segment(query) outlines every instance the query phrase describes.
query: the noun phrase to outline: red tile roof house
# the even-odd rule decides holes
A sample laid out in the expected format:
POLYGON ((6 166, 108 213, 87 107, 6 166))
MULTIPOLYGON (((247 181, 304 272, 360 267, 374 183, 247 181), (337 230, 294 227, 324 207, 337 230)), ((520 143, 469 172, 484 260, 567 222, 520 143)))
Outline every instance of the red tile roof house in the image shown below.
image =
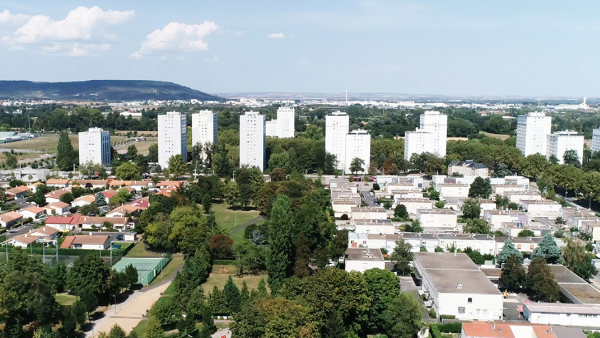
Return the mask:
POLYGON ((0 226, 4 227, 8 229, 13 227, 16 224, 22 221, 24 216, 15 211, 12 211, 7 213, 0 215, 0 226))
POLYGON ((104 188, 108 187, 109 181, 107 180, 73 180, 72 184, 73 186, 78 185, 82 188, 89 188, 93 189, 98 188, 104 188))
POLYGON ((36 229, 30 230, 29 235, 32 236, 38 237, 38 241, 48 242, 53 241, 57 238, 60 232, 60 231, 52 227, 46 226, 41 227, 36 229))
POLYGON ((47 218, 45 222, 45 226, 51 227, 58 230, 62 232, 69 232, 77 225, 76 221, 79 217, 79 215, 75 216, 65 217, 60 217, 52 216, 47 218))
POLYGON ((62 188, 67 187, 70 185, 71 181, 68 179, 49 179, 46 181, 46 185, 50 187, 62 188))
POLYGON ((118 229, 126 229, 129 222, 128 218, 124 217, 93 217, 76 214, 72 222, 76 224, 79 228, 86 229, 100 229, 104 227, 104 222, 108 222, 112 224, 113 228, 118 229))
POLYGON ((43 217, 46 216, 46 209, 35 206, 32 206, 27 208, 19 210, 18 212, 25 218, 31 218, 35 220, 43 217))
POLYGON ((136 212, 146 210, 149 206, 149 197, 145 197, 116 208, 110 211, 105 215, 108 217, 122 217, 126 215, 130 215, 136 212))
POLYGON ((65 194, 71 192, 71 188, 61 188, 63 189, 58 189, 46 194, 45 193, 46 202, 49 203, 53 203, 58 202, 60 201, 60 197, 65 194))
POLYGON ((62 202, 55 202, 44 207, 47 211, 47 215, 61 215, 66 214, 69 212, 69 208, 70 208, 69 204, 62 202))
POLYGON ((27 187, 31 189, 29 190, 33 193, 35 193, 38 186, 42 185, 44 184, 40 182, 36 182, 31 184, 30 183, 27 187))
POLYGON ((74 207, 81 207, 95 202, 95 195, 91 194, 89 195, 81 196, 74 200, 71 204, 74 207))
POLYGON ((16 198, 20 198, 24 197, 27 192, 31 189, 25 186, 17 186, 19 187, 12 188, 6 191, 7 196, 10 197, 16 198))
POLYGON ((66 249, 73 249, 96 250, 105 250, 110 248, 111 241, 109 236, 95 235, 78 235, 74 236, 67 236, 59 248, 66 249))
POLYGON ((117 189, 121 187, 130 187, 134 189, 139 192, 140 190, 141 192, 143 188, 149 188, 153 187, 154 183, 153 182, 148 180, 134 181, 112 180, 111 182, 110 180, 110 185, 113 189, 117 189))
POLYGON ((36 236, 32 236, 28 234, 23 234, 13 237, 5 242, 3 243, 7 243, 16 247, 26 248, 32 243, 36 242, 36 241, 40 238, 36 236))

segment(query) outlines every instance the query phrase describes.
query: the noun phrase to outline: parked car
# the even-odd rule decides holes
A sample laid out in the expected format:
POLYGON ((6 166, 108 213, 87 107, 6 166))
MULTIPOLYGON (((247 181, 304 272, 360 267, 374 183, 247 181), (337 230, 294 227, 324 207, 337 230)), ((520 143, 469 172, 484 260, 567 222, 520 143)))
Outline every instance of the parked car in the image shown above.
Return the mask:
POLYGON ((125 239, 124 236, 125 235, 119 234, 116 236, 116 240, 123 241, 125 239))
POLYGON ((374 196, 374 192, 370 191, 369 194, 370 196, 374 196))

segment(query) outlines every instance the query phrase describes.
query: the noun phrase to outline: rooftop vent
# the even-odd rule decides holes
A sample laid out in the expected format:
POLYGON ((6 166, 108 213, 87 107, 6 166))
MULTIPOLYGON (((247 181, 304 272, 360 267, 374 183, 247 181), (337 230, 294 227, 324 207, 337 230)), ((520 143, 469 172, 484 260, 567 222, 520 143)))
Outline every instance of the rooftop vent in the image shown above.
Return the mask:
POLYGON ((462 289, 462 284, 458 283, 456 287, 458 289, 462 289))

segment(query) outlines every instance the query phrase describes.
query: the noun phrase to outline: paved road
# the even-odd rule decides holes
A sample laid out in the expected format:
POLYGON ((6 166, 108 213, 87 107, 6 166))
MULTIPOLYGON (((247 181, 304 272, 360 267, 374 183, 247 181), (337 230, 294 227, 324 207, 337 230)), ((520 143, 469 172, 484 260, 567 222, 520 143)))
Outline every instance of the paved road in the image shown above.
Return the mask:
POLYGON ((369 191, 361 191, 362 198, 368 206, 375 206, 375 196, 370 196, 369 191))
POLYGON ((260 215, 248 221, 242 225, 230 231, 230 235, 231 235, 243 230, 244 229, 248 226, 258 221, 258 220, 263 218, 263 216, 260 216, 260 215))
POLYGON ((17 228, 13 228, 7 231, 6 233, 7 239, 9 239, 28 232, 33 229, 33 223, 29 223, 29 224, 21 226, 17 228))
POLYGON ((28 203, 25 198, 19 198, 8 202, 6 203, 9 205, 17 204, 20 209, 23 209, 28 207, 32 205, 28 203))

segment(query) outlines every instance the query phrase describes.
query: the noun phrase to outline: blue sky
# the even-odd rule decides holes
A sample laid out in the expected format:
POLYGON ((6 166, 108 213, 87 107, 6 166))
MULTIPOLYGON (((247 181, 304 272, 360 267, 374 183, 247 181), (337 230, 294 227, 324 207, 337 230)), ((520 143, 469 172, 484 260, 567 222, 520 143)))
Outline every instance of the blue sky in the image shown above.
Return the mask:
POLYGON ((0 80, 69 81, 96 79, 142 79, 171 81, 210 93, 241 92, 368 92, 457 95, 589 96, 600 97, 599 75, 600 2, 566 1, 314 1, 93 1, 0 1, 0 80))

